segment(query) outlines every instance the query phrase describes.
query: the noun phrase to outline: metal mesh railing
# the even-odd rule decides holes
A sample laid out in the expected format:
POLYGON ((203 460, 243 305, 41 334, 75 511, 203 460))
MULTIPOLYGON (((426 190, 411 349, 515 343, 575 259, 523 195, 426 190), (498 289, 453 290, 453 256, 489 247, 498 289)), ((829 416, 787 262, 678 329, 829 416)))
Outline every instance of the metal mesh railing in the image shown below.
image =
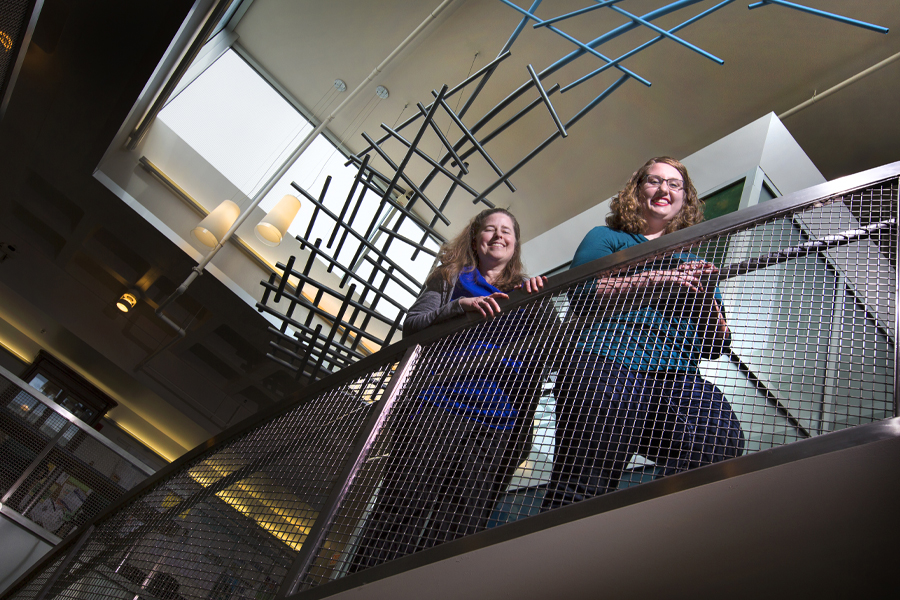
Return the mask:
POLYGON ((40 528, 34 531, 62 538, 99 514, 102 509, 114 502, 145 479, 153 471, 109 442, 84 423, 4 370, 0 374, 0 457, 0 499, 4 511, 14 511, 40 528))
POLYGON ((469 325, 451 324, 387 349, 317 384, 321 392, 273 417, 263 418, 206 452, 198 452, 96 524, 73 561, 54 584, 42 587, 25 578, 10 597, 27 600, 140 597, 151 600, 230 600, 287 596, 480 531, 652 480, 895 415, 896 274, 898 187, 896 177, 859 190, 818 199, 780 200, 722 220, 639 246, 554 279, 545 294, 513 303, 499 317, 469 325), (691 267, 699 261, 712 262, 718 269, 691 267))
MULTIPOLYGON (((98 524, 80 553, 80 559, 47 590, 50 596, 141 597, 159 600, 224 598, 247 594, 264 598, 274 594, 307 536, 348 456, 349 449, 373 406, 378 402, 395 365, 390 364, 321 394, 298 407, 189 462, 98 524)), ((17 597, 36 598, 23 588, 17 597)))

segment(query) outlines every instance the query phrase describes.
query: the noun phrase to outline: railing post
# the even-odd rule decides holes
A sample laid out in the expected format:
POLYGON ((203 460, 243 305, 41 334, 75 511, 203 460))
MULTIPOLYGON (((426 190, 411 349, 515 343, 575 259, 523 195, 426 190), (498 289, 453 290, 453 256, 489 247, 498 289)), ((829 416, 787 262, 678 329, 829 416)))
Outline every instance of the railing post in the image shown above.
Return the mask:
POLYGON ((900 257, 900 179, 898 179, 898 191, 895 200, 895 217, 897 225, 892 230, 895 265, 894 326, 894 359, 893 363, 894 379, 893 401, 894 405, 893 417, 900 417, 900 374, 898 374, 898 364, 900 364, 900 303, 900 257))
POLYGON ((33 600, 44 600, 51 589, 67 569, 70 564, 94 530, 94 525, 90 525, 85 530, 73 544, 62 561, 54 572, 53 572, 33 600))
MULTIPOLYGON (((0 504, 6 504, 15 492, 28 478, 48 455, 72 424, 67 421, 57 434, 50 439, 45 446, 35 457, 4 495, 0 499, 0 504)), ((40 494, 35 494, 35 499, 30 503, 32 504, 39 498, 40 494)), ((20 511, 22 515, 31 507, 30 505, 24 510, 20 511)))
POLYGON ((296 593, 303 579, 316 557, 316 553, 336 513, 362 466, 370 448, 381 429, 385 419, 416 362, 421 350, 421 345, 414 345, 407 350, 390 381, 381 401, 376 404, 363 426, 349 454, 346 464, 334 483, 324 505, 303 544, 296 559, 285 577, 276 596, 276 600, 281 600, 296 593))

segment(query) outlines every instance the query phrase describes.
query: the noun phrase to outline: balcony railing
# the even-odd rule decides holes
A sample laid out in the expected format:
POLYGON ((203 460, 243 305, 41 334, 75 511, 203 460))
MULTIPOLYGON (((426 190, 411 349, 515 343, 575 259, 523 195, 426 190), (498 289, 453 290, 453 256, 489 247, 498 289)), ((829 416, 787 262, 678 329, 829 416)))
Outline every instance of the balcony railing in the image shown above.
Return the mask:
POLYGON ((0 505, 0 512, 48 543, 56 544, 79 527, 95 518, 101 511, 121 498, 125 493, 141 483, 154 471, 97 432, 91 427, 5 369, 0 366, 0 505))
POLYGON ((636 246, 553 278, 540 296, 514 295, 500 316, 487 322, 459 320, 434 327, 391 346, 307 388, 301 396, 254 417, 189 453, 66 539, 43 563, 17 581, 7 597, 25 600, 108 598, 184 600, 322 596, 442 555, 426 550, 465 536, 469 541, 458 552, 479 548, 487 531, 514 521, 537 523, 571 503, 602 512, 623 489, 663 478, 676 483, 705 469, 711 479, 732 477, 749 455, 793 443, 821 447, 813 438, 896 416, 898 163, 811 189, 636 246), (648 297, 597 294, 598 278, 647 275, 698 258, 715 263, 720 271, 706 276, 706 295, 659 287, 648 297), (713 297, 726 313, 729 335, 720 327, 713 297))

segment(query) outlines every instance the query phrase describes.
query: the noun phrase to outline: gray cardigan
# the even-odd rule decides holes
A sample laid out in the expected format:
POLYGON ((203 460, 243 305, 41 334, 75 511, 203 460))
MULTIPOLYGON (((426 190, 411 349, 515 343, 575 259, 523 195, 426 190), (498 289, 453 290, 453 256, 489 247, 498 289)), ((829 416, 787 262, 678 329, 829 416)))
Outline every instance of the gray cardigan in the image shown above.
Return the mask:
POLYGON ((418 332, 434 324, 441 322, 466 314, 458 299, 450 301, 453 287, 438 277, 432 277, 427 282, 422 292, 408 311, 403 326, 403 335, 410 335, 418 332))

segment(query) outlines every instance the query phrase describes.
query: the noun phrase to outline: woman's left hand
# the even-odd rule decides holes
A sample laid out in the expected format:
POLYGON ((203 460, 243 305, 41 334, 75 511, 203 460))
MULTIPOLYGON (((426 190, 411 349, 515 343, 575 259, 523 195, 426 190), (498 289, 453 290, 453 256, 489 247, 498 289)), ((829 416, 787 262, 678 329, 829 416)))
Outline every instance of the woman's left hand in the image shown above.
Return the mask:
POLYGON ((535 276, 524 280, 522 284, 516 286, 516 289, 520 288, 524 288, 527 293, 534 293, 540 291, 544 287, 544 283, 548 280, 546 276, 535 276))

